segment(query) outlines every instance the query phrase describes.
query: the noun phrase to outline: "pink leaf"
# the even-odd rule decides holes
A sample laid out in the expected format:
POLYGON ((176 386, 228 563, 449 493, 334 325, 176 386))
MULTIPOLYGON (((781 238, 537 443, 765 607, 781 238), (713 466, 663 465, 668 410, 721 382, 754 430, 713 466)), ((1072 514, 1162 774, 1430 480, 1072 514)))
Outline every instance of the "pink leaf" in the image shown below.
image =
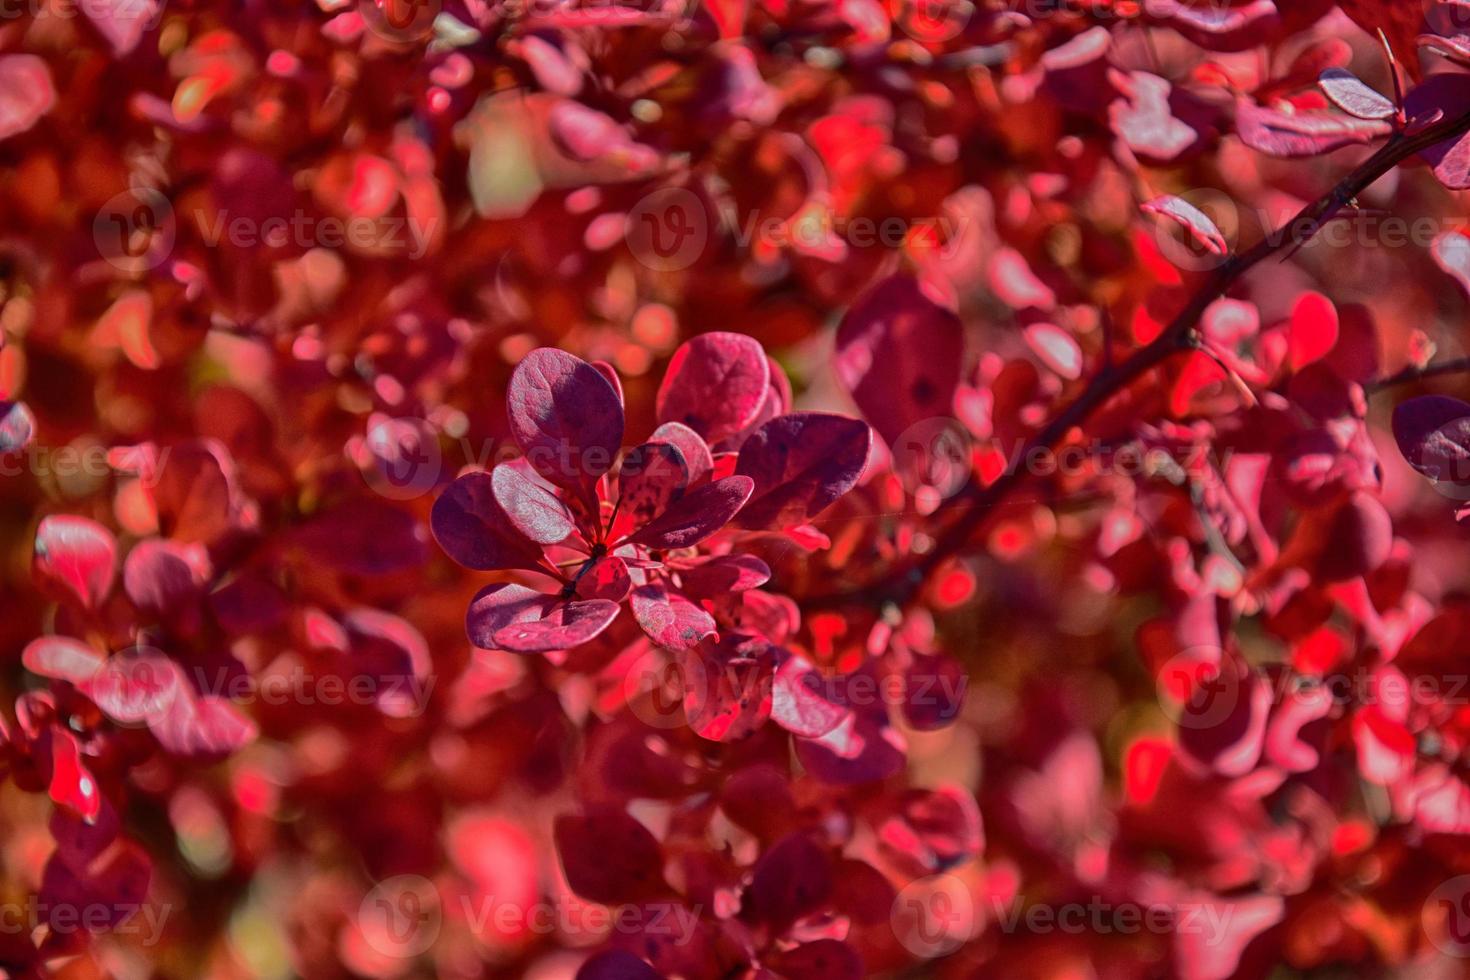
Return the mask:
POLYGON ((57 96, 48 66, 40 57, 28 54, 8 54, 0 57, 0 141, 31 129, 39 119, 54 107, 57 96))
POLYGON ((69 515, 55 515, 43 519, 37 528, 33 568, 38 575, 64 586, 89 609, 95 609, 108 597, 114 580, 117 548, 113 534, 103 526, 87 518, 69 515))
POLYGON ((35 427, 35 418, 23 402, 0 402, 0 456, 26 449, 34 439, 35 427))
POLYGON ((1392 118, 1397 111, 1393 101, 1371 88, 1346 69, 1335 67, 1324 70, 1319 79, 1319 84, 1329 99, 1341 109, 1361 119, 1384 120, 1392 118))
POLYGON ((775 673, 771 714, 774 721, 793 734, 816 739, 834 730, 851 715, 851 711, 830 699, 827 680, 807 662, 793 655, 782 664, 775 673))
POLYGON ((1164 195, 1142 205, 1142 211, 1158 214, 1172 219, 1184 227, 1193 238, 1214 255, 1228 254, 1229 246, 1224 236, 1211 218, 1185 199, 1171 195, 1164 195))
POLYGON ((1350 118, 1332 113, 1307 111, 1291 113, 1265 107, 1244 99, 1237 102, 1236 113, 1237 133, 1245 144, 1267 155, 1278 157, 1304 157, 1321 155, 1346 146, 1370 142, 1393 131, 1387 121, 1350 118))
POLYGON ((482 589, 472 600, 466 619, 467 634, 474 645, 486 649, 502 649, 520 653, 533 653, 568 649, 591 640, 609 626, 618 614, 619 604, 603 599, 571 601, 545 595, 517 584, 498 584, 482 589))
POLYGON ((22 662, 26 669, 40 676, 67 681, 78 686, 88 681, 106 662, 106 658, 92 647, 71 638, 62 636, 51 636, 36 639, 27 644, 22 654, 22 662))
POLYGON ((502 463, 491 472, 492 492, 504 515, 519 534, 539 545, 559 544, 574 532, 575 526, 571 512, 559 497, 544 486, 537 483, 513 463, 502 463))
POLYGON ((1023 335, 1027 343, 1047 367, 1061 377, 1071 381, 1081 377, 1083 370, 1083 356, 1080 346, 1073 336, 1054 324, 1038 322, 1024 328, 1023 335))

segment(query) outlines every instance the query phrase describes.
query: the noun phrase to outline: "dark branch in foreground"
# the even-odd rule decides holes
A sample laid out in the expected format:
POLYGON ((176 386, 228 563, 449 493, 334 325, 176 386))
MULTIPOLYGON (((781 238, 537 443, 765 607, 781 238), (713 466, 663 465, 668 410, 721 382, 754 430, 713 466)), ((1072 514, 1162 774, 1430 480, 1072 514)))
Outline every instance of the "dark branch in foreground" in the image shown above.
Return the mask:
MULTIPOLYGON (((1018 458, 1025 459, 1034 451, 1054 451, 1074 429, 1083 425, 1113 397, 1175 354, 1198 347, 1197 327, 1205 311, 1253 268, 1280 250, 1296 251, 1370 186, 1403 161, 1429 147, 1470 130, 1469 112, 1415 130, 1396 134, 1365 161, 1339 181, 1327 194, 1305 207, 1281 229, 1265 237, 1246 252, 1233 255, 1212 272, 1210 278, 1159 336, 1115 366, 1105 356, 1104 369, 1094 376, 1080 396, 1027 442, 1018 458)), ((964 547, 1000 505, 1027 479, 1025 467, 1010 467, 990 485, 981 487, 973 480, 944 507, 964 506, 963 512, 942 534, 935 548, 904 571, 873 584, 848 591, 805 597, 802 603, 813 608, 830 608, 853 604, 906 606, 917 595, 933 570, 964 547)), ((1464 368, 1460 362, 1448 362, 1370 383, 1368 391, 1464 368)))

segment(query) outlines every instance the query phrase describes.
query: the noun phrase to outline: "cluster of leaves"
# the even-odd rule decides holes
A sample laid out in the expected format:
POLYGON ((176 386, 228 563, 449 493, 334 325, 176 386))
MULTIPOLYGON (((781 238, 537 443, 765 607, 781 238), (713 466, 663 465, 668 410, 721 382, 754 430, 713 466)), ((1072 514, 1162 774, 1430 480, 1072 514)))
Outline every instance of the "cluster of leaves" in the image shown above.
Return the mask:
POLYGON ((1424 975, 1464 945, 1466 889, 1437 901, 1470 862, 1470 581, 1463 563, 1470 487, 1470 403, 1414 386, 1457 390, 1470 285, 1470 6, 1460 0, 1256 0, 954 4, 748 0, 212 6, 187 0, 95 0, 0 12, 0 545, 4 561, 0 966, 12 975, 133 973, 141 960, 202 976, 851 977, 913 968, 933 975, 1263 977, 1285 968, 1424 975), (1093 906, 1211 912, 1209 929, 1032 931, 1005 909, 1093 906), (406 875, 435 895, 432 942, 373 910, 397 907, 406 875), (146 944, 126 923, 139 903, 176 911, 146 944), (674 262, 642 236, 648 219, 698 248, 674 262), (1401 248, 1386 219, 1430 219, 1433 241, 1401 248), (858 235, 862 223, 903 228, 897 240, 858 235), (565 910, 543 929, 526 909, 565 910))

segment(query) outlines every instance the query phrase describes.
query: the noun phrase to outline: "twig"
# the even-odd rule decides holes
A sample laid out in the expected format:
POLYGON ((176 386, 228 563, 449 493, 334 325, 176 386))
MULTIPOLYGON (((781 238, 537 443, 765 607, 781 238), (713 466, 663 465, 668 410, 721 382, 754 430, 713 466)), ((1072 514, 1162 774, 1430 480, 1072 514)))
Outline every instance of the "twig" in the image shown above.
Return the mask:
MULTIPOLYGON (((1181 351, 1197 348, 1196 329, 1205 311, 1257 265, 1281 249, 1299 245, 1317 232, 1328 217, 1337 213, 1398 164, 1424 149, 1470 130, 1470 111, 1451 118, 1441 119, 1413 133, 1398 132, 1366 160, 1339 181, 1327 194, 1303 208, 1291 221, 1244 252, 1234 255, 1217 267, 1204 285, 1160 335, 1116 366, 1109 366, 1095 376, 1080 396, 1028 441, 1020 460, 1035 452, 1053 451, 1076 428, 1086 423, 1094 413, 1143 375, 1181 351)), ((906 570, 875 583, 848 591, 806 597, 803 604, 812 608, 830 608, 853 604, 905 606, 913 600, 935 568, 965 547, 978 529, 1027 477, 1025 467, 1011 467, 985 488, 973 480, 944 507, 966 506, 958 519, 941 533, 937 545, 906 570)))
POLYGON ((1456 373, 1470 372, 1470 357, 1460 358, 1426 365, 1422 367, 1408 367, 1394 374, 1366 382, 1363 386, 1365 391, 1370 394, 1392 387, 1456 373))

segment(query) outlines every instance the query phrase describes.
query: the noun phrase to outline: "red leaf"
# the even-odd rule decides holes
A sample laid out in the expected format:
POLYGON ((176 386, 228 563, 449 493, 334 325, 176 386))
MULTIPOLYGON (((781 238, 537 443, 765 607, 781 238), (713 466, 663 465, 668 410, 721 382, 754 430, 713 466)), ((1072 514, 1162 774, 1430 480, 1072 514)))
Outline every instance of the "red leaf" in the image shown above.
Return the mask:
POLYGON ((694 337, 680 346, 675 352, 657 394, 657 418, 661 423, 678 422, 688 426, 711 444, 740 432, 755 418, 767 393, 769 370, 765 354, 759 342, 746 335, 723 332, 713 332, 694 337))
POLYGON ((684 687, 684 711, 690 727, 699 737, 722 742, 737 741, 753 735, 772 714, 775 651, 766 641, 733 635, 683 651, 678 660, 684 687))
POLYGON ((1299 296, 1293 309, 1289 326, 1288 344, 1289 362, 1294 372, 1325 357, 1338 342, 1339 322, 1336 308, 1330 299, 1320 293, 1308 291, 1299 296))
POLYGON ((895 445, 906 430, 923 420, 950 415, 964 360, 963 327, 957 316, 928 297, 915 278, 900 275, 881 281, 861 297, 845 314, 837 331, 835 365, 838 377, 864 414, 890 445, 895 445))
POLYGON ((171 613, 199 600, 211 575, 208 554, 202 546, 154 538, 142 541, 135 545, 124 562, 123 573, 124 588, 130 600, 142 611, 152 613, 171 613))
POLYGON ((778 932, 798 918, 819 908, 829 897, 832 886, 831 859, 806 833, 795 833, 776 843, 763 854, 755 867, 751 881, 742 898, 742 914, 758 921, 770 923, 778 932))
POLYGON ((528 353, 512 374, 506 398, 510 430, 533 469, 554 485, 576 492, 589 504, 593 502, 592 489, 598 479, 611 468, 622 441, 624 419, 619 395, 597 369, 569 353, 551 348, 541 348, 528 353))
POLYGON ((590 562, 578 576, 576 590, 578 597, 585 599, 601 599, 619 603, 628 596, 633 586, 627 564, 622 557, 605 556, 590 562))
POLYGON ((122 840, 85 865, 73 867, 58 850, 48 861, 43 873, 39 898, 49 918, 54 919, 53 928, 63 934, 75 931, 79 925, 100 932, 113 928, 137 912, 142 902, 146 899, 151 878, 151 860, 141 848, 129 841, 122 840), (79 916, 79 910, 104 909, 102 915, 79 916))
POLYGON ((95 609, 108 597, 114 580, 117 548, 115 538, 109 530, 96 522, 79 516, 55 515, 43 519, 37 528, 33 569, 38 574, 65 587, 89 609, 95 609))
POLYGON ((641 528, 653 520, 682 495, 691 482, 690 471, 681 451, 672 443, 654 440, 635 447, 626 454, 619 470, 618 511, 619 527, 641 528))
POLYGON ((585 815, 562 815, 555 820, 553 832, 557 849, 568 884, 582 898, 607 904, 618 904, 666 894, 668 889, 663 877, 663 852, 658 842, 644 826, 622 809, 609 805, 590 807, 585 815))
POLYGON ((766 563, 752 556, 742 555, 727 555, 713 557, 691 567, 680 569, 681 592, 693 598, 715 598, 756 588, 766 583, 771 578, 771 572, 766 563))
POLYGON ((643 630, 653 642, 666 649, 680 651, 693 649, 703 640, 715 632, 715 620, 700 607, 676 592, 669 592, 661 583, 651 582, 633 589, 631 604, 634 615, 643 630))
POLYGON ((754 489, 735 522, 748 530, 779 529, 808 522, 854 486, 865 468, 871 442, 871 431, 865 422, 842 416, 811 412, 784 415, 761 426, 742 446, 735 471, 754 480, 754 489))
POLYGON ((568 649, 591 640, 609 626, 618 614, 619 604, 603 599, 571 601, 541 594, 517 584, 498 584, 482 589, 472 600, 466 619, 467 634, 474 645, 486 649, 502 649, 520 653, 533 653, 568 649))
POLYGON ((793 734, 811 738, 820 737, 834 730, 852 715, 850 710, 828 698, 828 681, 801 658, 793 656, 785 661, 775 673, 771 714, 774 721, 793 734))
POLYGON ((714 464, 710 449, 703 437, 687 426, 678 422, 668 422, 660 425, 654 432, 650 441, 669 443, 678 449, 688 470, 689 485, 695 485, 712 471, 714 464))
POLYGON ((723 528, 741 509, 751 497, 755 484, 748 476, 732 476, 710 483, 681 497, 653 521, 628 538, 628 542, 654 550, 665 550, 691 547, 723 528))
POLYGON ((99 812, 102 801, 101 793, 96 780, 82 763, 76 738, 71 732, 54 727, 51 738, 52 773, 48 793, 52 800, 59 804, 70 808, 87 821, 94 819, 99 812))

